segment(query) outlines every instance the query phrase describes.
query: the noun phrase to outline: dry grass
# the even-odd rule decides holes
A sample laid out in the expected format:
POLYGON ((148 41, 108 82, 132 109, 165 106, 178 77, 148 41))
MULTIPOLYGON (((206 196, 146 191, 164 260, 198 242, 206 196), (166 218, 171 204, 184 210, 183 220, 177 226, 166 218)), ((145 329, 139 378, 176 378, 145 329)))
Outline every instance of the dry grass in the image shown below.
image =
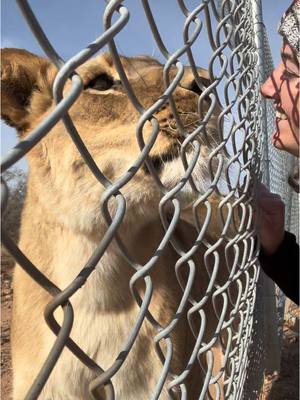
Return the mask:
POLYGON ((12 281, 13 261, 11 257, 7 255, 6 251, 2 247, 1 256, 1 399, 6 400, 10 399, 11 385, 12 375, 10 357, 10 328, 12 301, 13 296, 11 283, 12 281))
POLYGON ((287 300, 286 303, 283 331, 283 345, 281 355, 281 366, 280 373, 265 377, 265 382, 261 400, 299 400, 299 307, 289 300, 287 300))

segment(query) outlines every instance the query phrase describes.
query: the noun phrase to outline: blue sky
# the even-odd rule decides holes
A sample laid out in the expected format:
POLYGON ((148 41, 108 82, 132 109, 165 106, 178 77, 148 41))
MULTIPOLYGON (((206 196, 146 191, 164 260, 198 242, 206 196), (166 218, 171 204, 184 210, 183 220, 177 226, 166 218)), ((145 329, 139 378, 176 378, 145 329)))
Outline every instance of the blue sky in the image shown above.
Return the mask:
MULTIPOLYGON (((30 3, 46 33, 59 54, 66 59, 70 57, 96 38, 103 31, 102 16, 105 5, 105 0, 52 0, 48 2, 37 0, 31 0, 30 3)), ((140 0, 128 0, 123 3, 128 6, 131 13, 130 22, 122 32, 118 35, 117 44, 120 52, 127 55, 146 54, 162 59, 157 49, 144 15, 140 0)), ((24 48, 37 54, 43 53, 25 22, 14 0, 1 0, 1 47, 11 47, 24 48)), ((176 50, 182 43, 182 28, 185 20, 175 0, 150 0, 154 15, 162 37, 170 51, 176 50)), ((281 41, 277 32, 278 20, 291 1, 262 0, 264 20, 267 30, 275 64, 279 62, 281 41)), ((205 35, 201 35, 193 51, 197 64, 206 68, 210 52, 205 35)), ((16 142, 16 137, 13 130, 1 123, 1 153, 5 154, 16 142)), ((201 4, 200 0, 186 0, 186 4, 191 9, 201 4)))

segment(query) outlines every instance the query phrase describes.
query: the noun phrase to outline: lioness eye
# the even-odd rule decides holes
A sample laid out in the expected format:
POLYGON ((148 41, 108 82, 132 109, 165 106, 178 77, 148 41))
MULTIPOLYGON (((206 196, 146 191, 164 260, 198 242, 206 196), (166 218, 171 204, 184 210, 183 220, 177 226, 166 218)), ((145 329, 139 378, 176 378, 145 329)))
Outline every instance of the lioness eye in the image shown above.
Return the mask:
MULTIPOLYGON (((202 91, 199 87, 195 80, 193 81, 189 89, 194 92, 198 94, 199 95, 201 95, 202 91)), ((209 79, 201 78, 200 77, 201 82, 206 89, 210 84, 211 83, 209 79)))
POLYGON ((105 91, 111 88, 114 84, 114 80, 106 74, 102 74, 91 80, 86 86, 85 84, 85 89, 91 88, 92 89, 101 91, 105 91))

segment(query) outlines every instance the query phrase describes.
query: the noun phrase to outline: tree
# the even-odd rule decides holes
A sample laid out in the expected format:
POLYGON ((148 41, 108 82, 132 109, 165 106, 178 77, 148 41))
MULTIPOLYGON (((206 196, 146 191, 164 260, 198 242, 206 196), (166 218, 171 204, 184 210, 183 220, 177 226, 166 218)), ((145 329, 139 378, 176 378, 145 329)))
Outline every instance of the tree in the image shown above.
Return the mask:
POLYGON ((21 215, 22 210, 24 202, 26 191, 27 176, 24 171, 17 168, 13 168, 6 171, 2 174, 3 178, 7 185, 9 190, 9 196, 8 200, 7 205, 3 213, 2 219, 2 223, 4 228, 8 232, 12 239, 16 241, 18 240, 19 234, 21 215))

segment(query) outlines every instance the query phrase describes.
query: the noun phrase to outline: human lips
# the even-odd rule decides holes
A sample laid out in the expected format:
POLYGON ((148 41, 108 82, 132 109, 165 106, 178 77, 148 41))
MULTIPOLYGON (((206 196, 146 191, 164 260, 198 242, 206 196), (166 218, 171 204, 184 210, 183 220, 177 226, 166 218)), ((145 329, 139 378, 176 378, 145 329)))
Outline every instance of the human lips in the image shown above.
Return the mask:
POLYGON ((275 113, 276 118, 280 119, 281 120, 286 120, 287 118, 286 114, 284 112, 277 110, 276 111, 276 115, 275 113))

